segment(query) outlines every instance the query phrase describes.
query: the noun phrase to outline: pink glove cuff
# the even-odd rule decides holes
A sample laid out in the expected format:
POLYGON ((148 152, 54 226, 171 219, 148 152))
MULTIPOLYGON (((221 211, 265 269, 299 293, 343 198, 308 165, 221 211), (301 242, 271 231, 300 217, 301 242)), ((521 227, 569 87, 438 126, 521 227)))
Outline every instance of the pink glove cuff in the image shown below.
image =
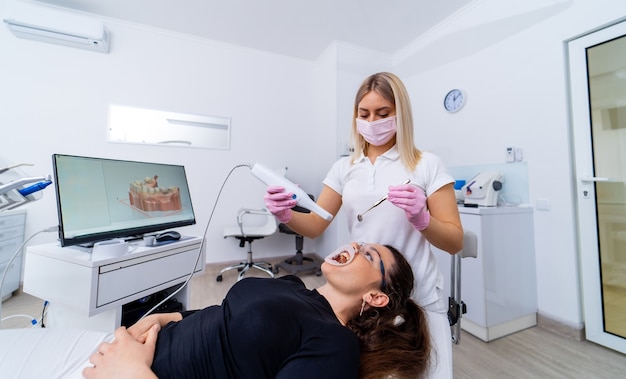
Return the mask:
POLYGON ((276 213, 274 213, 274 215, 280 223, 286 224, 287 223, 291 220, 292 216, 292 211, 291 209, 287 209, 276 213))
POLYGON ((430 213, 426 210, 424 210, 419 213, 413 218, 409 220, 418 231, 422 231, 428 227, 430 222, 430 213))

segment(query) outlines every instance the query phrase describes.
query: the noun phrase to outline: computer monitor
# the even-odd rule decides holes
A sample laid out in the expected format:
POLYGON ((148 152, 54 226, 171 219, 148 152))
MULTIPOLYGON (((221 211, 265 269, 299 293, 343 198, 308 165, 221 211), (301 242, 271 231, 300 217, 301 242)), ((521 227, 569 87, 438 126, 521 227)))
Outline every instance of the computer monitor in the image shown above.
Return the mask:
POLYGON ((59 225, 59 234, 61 246, 79 245, 91 246, 96 242, 116 238, 132 239, 163 230, 195 224, 195 217, 184 166, 176 165, 57 154, 52 155, 59 225))

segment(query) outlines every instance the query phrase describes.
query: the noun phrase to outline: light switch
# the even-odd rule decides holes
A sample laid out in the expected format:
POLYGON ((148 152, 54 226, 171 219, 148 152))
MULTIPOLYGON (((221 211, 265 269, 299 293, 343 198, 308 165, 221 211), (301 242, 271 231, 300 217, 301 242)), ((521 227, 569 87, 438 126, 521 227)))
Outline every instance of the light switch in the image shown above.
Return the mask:
POLYGON ((506 157, 505 161, 508 162, 515 162, 515 148, 513 147, 507 147, 506 150, 506 157))
POLYGON ((551 203, 549 199, 537 199, 536 202, 536 209, 542 211, 550 211, 551 209, 551 203))
POLYGON ((514 160, 517 162, 521 162, 523 159, 523 153, 521 148, 519 147, 515 147, 514 150, 514 160))

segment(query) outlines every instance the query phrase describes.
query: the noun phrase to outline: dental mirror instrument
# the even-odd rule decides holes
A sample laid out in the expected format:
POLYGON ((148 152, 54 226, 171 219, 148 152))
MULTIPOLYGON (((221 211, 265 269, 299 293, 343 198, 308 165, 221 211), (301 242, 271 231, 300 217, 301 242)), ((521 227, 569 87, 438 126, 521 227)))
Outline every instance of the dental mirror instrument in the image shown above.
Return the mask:
MULTIPOLYGON (((360 214, 357 215, 357 220, 360 222, 364 221, 363 220, 363 215, 379 205, 387 199, 387 195, 386 195, 377 201, 369 208, 365 211, 360 214)), ((402 184, 406 184, 410 183, 410 179, 406 179, 402 184)))

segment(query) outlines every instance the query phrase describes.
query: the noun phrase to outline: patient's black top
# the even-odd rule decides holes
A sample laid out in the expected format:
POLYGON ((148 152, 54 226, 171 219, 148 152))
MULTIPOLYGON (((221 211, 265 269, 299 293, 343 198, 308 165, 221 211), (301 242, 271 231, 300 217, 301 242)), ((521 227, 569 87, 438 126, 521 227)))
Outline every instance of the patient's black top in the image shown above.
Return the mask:
POLYGON ((359 342, 355 334, 340 324, 327 300, 315 290, 308 290, 297 276, 286 276, 278 279, 262 278, 246 278, 236 283, 230 290, 221 305, 211 306, 195 312, 183 312, 184 320, 169 324, 159 332, 152 369, 159 378, 234 378, 238 379, 255 378, 281 378, 285 379, 328 378, 346 379, 358 377, 359 355, 359 342))

